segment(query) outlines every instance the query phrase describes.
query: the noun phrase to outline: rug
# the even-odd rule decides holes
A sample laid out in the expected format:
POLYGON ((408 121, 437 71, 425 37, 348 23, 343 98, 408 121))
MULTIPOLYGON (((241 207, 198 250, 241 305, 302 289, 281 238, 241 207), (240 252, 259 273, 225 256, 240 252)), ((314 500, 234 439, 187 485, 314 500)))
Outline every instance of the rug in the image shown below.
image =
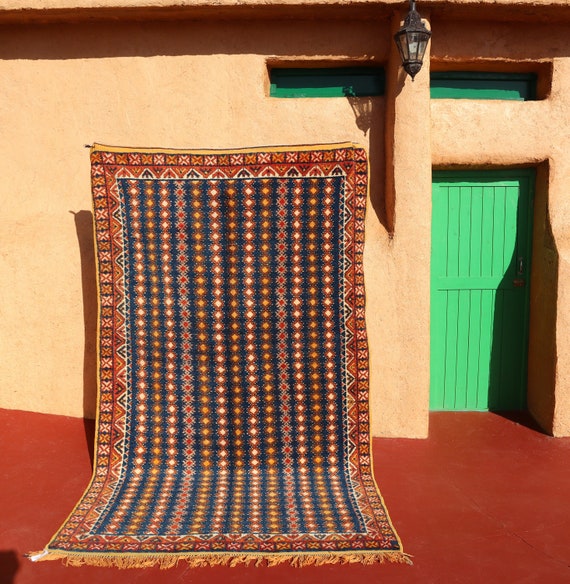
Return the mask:
POLYGON ((98 353, 98 413, 93 478, 80 501, 43 552, 32 555, 32 560, 63 559, 67 564, 127 567, 172 566, 182 559, 195 566, 252 562, 271 565, 286 561, 298 566, 342 562, 408 561, 379 494, 372 473, 369 418, 368 357, 362 260, 368 171, 365 150, 350 144, 312 147, 193 152, 93 147, 91 155, 99 298, 98 353))

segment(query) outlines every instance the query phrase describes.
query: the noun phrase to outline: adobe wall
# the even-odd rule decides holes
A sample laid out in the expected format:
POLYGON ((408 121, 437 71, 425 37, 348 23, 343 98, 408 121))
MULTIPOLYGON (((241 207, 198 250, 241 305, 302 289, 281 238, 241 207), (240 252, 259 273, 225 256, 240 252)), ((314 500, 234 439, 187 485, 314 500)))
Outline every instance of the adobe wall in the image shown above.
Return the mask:
MULTIPOLYGON (((391 37, 401 21, 389 3, 357 2, 378 7, 372 18, 277 19, 113 21, 39 22, 27 17, 16 20, 17 3, 5 0, 0 6, 10 17, 10 24, 0 25, 0 78, 4 81, 0 103, 0 314, 0 407, 79 416, 94 414, 96 297, 92 241, 88 143, 146 147, 215 148, 307 144, 352 141, 367 147, 372 168, 365 255, 368 330, 371 358, 372 431, 374 435, 425 437, 428 431, 429 371, 429 276, 432 167, 533 165, 540 166, 535 227, 529 371, 529 408, 544 427, 557 435, 570 434, 570 293, 564 283, 570 281, 570 201, 565 195, 570 171, 567 160, 570 69, 567 41, 570 26, 474 22, 467 33, 458 34, 438 5, 459 6, 468 2, 432 2, 432 66, 443 68, 466 62, 504 67, 512 63, 529 68, 552 62, 552 83, 547 100, 519 103, 429 100, 429 58, 414 83, 402 73, 391 37), (370 119, 361 116, 346 99, 277 99, 268 97, 267 62, 339 62, 372 61, 387 65, 387 95, 370 100, 370 119)), ((43 4, 53 9, 94 6, 86 0, 54 0, 43 4)), ((557 7, 557 1, 521 2, 516 5, 557 7)), ((145 2, 147 8, 169 3, 145 2)), ((113 8, 113 0, 96 3, 113 8)))

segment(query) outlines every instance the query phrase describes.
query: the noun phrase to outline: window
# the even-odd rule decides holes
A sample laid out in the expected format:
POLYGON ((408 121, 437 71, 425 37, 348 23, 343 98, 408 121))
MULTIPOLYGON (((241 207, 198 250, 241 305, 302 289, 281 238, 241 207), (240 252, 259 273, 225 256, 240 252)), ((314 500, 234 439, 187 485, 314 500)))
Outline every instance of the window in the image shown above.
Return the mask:
POLYGON ((451 72, 432 72, 430 76, 430 94, 433 99, 443 98, 452 99, 484 99, 524 101, 537 99, 537 75, 533 73, 501 73, 461 71, 451 72))
POLYGON ((282 98, 319 97, 358 97, 384 95, 385 79, 384 69, 380 67, 348 67, 338 68, 323 67, 319 68, 274 68, 270 70, 270 96, 282 98))

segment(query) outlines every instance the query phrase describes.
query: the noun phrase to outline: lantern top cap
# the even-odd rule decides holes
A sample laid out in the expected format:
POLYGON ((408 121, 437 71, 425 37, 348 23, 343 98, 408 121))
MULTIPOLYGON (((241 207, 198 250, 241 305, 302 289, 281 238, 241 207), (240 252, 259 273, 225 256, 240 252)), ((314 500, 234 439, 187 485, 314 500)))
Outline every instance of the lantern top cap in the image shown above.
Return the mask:
POLYGON ((416 9, 416 4, 415 0, 410 0, 410 8, 408 13, 404 21, 403 29, 405 29, 410 32, 423 32, 429 36, 427 37, 431 36, 431 31, 429 31, 423 23, 420 15, 416 9))

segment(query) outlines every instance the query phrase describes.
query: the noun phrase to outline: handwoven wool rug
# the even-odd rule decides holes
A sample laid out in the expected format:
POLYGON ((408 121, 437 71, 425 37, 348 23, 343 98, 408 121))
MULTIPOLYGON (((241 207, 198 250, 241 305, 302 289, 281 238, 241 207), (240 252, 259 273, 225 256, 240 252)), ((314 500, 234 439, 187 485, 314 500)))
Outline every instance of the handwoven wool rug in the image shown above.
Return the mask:
POLYGON ((183 559, 196 566, 256 561, 272 565, 286 560, 296 565, 342 562, 408 561, 376 487, 372 472, 369 420, 368 365, 362 261, 368 168, 365 150, 349 144, 305 148, 196 152, 93 147, 91 157, 99 290, 98 367, 99 401, 93 478, 82 498, 45 550, 33 556, 33 560, 62 558, 69 564, 128 567, 171 566, 183 559))

